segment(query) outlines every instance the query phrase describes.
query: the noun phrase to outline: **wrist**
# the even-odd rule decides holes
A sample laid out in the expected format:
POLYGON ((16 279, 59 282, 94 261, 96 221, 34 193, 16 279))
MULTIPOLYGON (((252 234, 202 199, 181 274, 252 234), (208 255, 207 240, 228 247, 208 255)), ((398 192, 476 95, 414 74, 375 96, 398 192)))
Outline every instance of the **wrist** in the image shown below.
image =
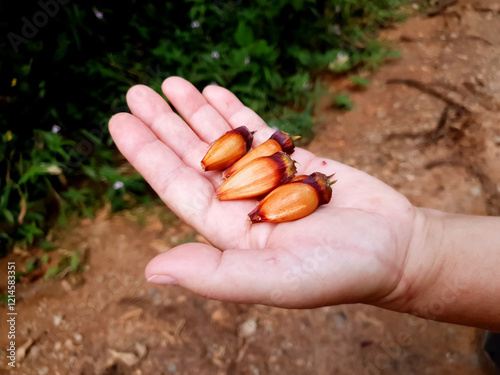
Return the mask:
POLYGON ((429 319, 473 326, 500 332, 500 305, 497 300, 500 295, 500 276, 498 269, 500 262, 500 218, 452 214, 429 209, 415 208, 414 229, 408 249, 399 284, 385 304, 379 306, 429 319))
POLYGON ((397 286, 393 291, 377 304, 377 306, 400 312, 421 316, 426 315, 422 308, 430 293, 434 288, 442 273, 444 257, 439 250, 444 240, 444 231, 445 223, 443 213, 439 211, 424 208, 414 207, 413 231, 409 242, 401 272, 401 276, 397 286))

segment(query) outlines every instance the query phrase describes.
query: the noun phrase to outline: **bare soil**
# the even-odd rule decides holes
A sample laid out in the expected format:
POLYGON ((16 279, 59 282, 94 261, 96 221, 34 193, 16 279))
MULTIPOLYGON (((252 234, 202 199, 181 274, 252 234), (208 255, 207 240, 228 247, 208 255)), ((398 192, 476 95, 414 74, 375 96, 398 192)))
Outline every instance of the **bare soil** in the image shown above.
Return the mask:
MULTIPOLYGON (((39 374, 128 374, 457 374, 471 375, 490 374, 490 368, 480 347, 483 333, 477 329, 429 321, 364 305, 346 305, 308 310, 288 310, 255 305, 243 305, 207 300, 177 287, 160 287, 148 284, 143 277, 144 267, 153 256, 183 242, 204 239, 162 207, 141 207, 111 216, 105 208, 94 219, 80 220, 68 229, 52 234, 59 248, 50 253, 51 265, 72 251, 79 251, 86 266, 85 271, 54 280, 37 279, 37 273, 17 285, 16 345, 18 349, 17 369, 6 366, 7 333, 6 308, 1 306, 2 323, 0 335, 1 361, 0 373, 39 374)), ((402 192, 416 205, 465 214, 500 215, 500 3, 496 1, 461 0, 451 6, 439 8, 436 15, 416 14, 403 24, 383 34, 402 51, 402 56, 368 77, 372 83, 365 89, 356 88, 346 77, 325 77, 332 93, 348 93, 355 105, 354 111, 344 112, 334 109, 326 98, 318 108, 316 136, 308 148, 319 155, 335 159, 373 175, 402 192)), ((7 261, 14 261, 21 271, 32 253, 17 249, 9 258, 0 260, 0 269, 7 269, 7 261)), ((0 290, 6 291, 5 278, 0 279, 0 290)))

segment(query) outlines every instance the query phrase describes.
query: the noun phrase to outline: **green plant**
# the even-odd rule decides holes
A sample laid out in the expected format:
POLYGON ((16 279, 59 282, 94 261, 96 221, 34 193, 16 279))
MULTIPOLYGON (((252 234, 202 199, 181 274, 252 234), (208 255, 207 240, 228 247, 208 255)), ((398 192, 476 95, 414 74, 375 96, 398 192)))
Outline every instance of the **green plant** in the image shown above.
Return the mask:
POLYGON ((349 111, 353 109, 354 108, 354 104, 350 99, 349 95, 343 94, 338 94, 333 96, 333 106, 337 108, 343 109, 349 111))
POLYGON ((366 87, 370 84, 370 80, 364 77, 356 76, 349 76, 349 79, 356 85, 362 87, 366 87))
POLYGON ((47 279, 51 278, 64 277, 66 274, 79 272, 83 270, 83 265, 81 264, 81 260, 78 252, 74 251, 69 255, 64 257, 59 261, 57 265, 49 267, 45 273, 44 278, 47 279))

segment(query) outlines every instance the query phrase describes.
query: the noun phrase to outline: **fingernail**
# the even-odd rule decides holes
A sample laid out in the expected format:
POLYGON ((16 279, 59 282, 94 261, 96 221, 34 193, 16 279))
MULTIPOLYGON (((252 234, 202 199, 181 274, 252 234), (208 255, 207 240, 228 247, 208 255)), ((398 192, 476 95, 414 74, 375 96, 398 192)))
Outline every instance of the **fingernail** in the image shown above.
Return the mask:
POLYGON ((178 283, 176 279, 170 276, 166 275, 153 275, 147 279, 147 281, 152 283, 159 284, 164 284, 175 285, 178 283))

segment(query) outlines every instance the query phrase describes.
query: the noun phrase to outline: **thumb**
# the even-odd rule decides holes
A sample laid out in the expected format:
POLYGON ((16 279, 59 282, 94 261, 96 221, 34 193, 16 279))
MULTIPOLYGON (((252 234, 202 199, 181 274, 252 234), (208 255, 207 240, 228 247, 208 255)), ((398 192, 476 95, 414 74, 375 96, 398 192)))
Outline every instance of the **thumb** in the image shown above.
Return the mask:
POLYGON ((150 283, 179 285, 196 293, 209 298, 244 303, 256 303, 286 307, 298 307, 300 303, 300 290, 293 290, 291 283, 287 278, 290 262, 296 262, 295 257, 291 257, 286 253, 271 249, 232 249, 221 251, 209 245, 197 243, 188 243, 176 247, 152 259, 146 268, 145 275, 150 283), (293 296, 292 301, 287 295, 287 291, 293 296))

